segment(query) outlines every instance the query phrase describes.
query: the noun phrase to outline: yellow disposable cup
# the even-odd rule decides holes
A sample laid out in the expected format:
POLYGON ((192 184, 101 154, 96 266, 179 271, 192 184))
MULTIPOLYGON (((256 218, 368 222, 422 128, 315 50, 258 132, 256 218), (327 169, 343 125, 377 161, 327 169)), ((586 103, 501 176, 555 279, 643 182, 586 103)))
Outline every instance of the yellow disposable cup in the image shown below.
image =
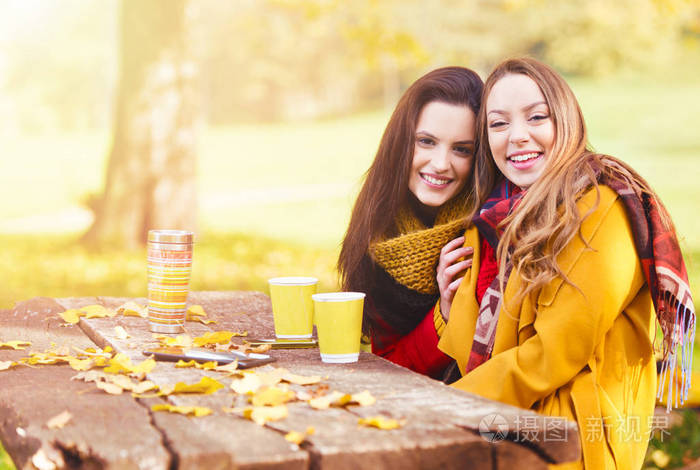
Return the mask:
POLYGON ((359 356, 363 309, 365 294, 358 292, 337 292, 335 293, 326 293, 313 295, 315 314, 314 313, 318 336, 320 353, 323 362, 332 363, 343 363, 356 362, 359 356))
POLYGON ((302 338, 311 338, 313 329, 313 322, 314 308, 312 296, 316 291, 317 279, 312 277, 279 277, 269 279, 270 295, 272 304, 275 332, 277 338, 285 339, 302 338))

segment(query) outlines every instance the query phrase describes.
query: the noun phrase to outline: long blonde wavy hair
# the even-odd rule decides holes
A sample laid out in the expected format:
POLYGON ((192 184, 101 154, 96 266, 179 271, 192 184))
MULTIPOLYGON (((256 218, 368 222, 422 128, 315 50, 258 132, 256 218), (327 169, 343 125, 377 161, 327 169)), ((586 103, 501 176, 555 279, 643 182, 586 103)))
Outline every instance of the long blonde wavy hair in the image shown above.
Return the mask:
POLYGON ((666 210, 647 182, 628 165, 613 157, 596 153, 589 147, 586 127, 581 109, 574 94, 563 78, 547 65, 531 58, 524 57, 505 60, 495 68, 485 82, 482 106, 477 119, 477 134, 479 142, 475 165, 475 188, 480 208, 494 187, 503 177, 494 162, 488 140, 488 128, 486 124, 488 96, 495 83, 507 74, 520 74, 528 76, 538 85, 545 98, 555 130, 554 142, 543 173, 537 181, 531 185, 515 210, 501 222, 501 227, 505 227, 498 246, 499 274, 502 284, 508 256, 526 286, 519 294, 520 298, 537 291, 556 277, 560 277, 571 284, 555 259, 577 234, 587 243, 580 233, 581 222, 595 210, 599 202, 598 176, 601 172, 612 178, 623 178, 630 182, 638 195, 647 194, 657 203, 663 222, 672 229, 672 222, 666 210), (575 203, 590 186, 598 192, 596 203, 587 213, 580 214, 575 203))

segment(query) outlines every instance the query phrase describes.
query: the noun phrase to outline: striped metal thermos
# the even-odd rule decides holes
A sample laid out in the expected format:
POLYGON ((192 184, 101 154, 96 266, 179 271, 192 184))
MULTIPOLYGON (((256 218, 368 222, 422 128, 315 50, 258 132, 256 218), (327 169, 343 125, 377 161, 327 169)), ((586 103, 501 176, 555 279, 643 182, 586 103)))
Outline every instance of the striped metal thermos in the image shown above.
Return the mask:
POLYGON ((148 234, 148 255, 147 259, 148 271, 148 310, 150 331, 160 333, 179 333, 183 331, 186 317, 186 305, 192 262, 194 232, 177 230, 150 230, 148 234))

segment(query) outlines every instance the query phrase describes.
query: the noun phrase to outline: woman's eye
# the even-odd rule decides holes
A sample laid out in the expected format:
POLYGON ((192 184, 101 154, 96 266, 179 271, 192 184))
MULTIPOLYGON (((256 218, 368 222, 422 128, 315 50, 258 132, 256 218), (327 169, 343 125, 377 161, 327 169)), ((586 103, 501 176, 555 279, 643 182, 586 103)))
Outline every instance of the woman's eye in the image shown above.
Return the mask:
POLYGON ((423 145, 433 145, 434 143, 434 141, 432 139, 424 137, 418 139, 418 142, 423 145))
POLYGON ((506 122, 501 120, 496 120, 498 121, 494 121, 489 124, 489 128, 497 128, 505 126, 507 124, 506 122))
POLYGON ((536 114, 538 115, 534 115, 529 119, 536 121, 544 120, 549 118, 549 116, 545 114, 536 114))
POLYGON ((465 146, 456 146, 458 147, 454 147, 454 151, 463 155, 472 155, 473 152, 471 147, 465 146))

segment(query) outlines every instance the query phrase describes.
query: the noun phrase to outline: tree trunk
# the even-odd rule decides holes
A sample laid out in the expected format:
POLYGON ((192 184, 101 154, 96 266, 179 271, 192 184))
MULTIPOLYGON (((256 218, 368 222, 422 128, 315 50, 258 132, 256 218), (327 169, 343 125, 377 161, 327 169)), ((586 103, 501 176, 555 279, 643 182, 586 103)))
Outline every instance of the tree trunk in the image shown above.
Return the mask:
POLYGON ((195 123, 197 95, 195 85, 197 70, 188 48, 186 0, 123 0, 121 4, 120 75, 112 146, 109 157, 104 192, 95 202, 95 221, 83 238, 89 245, 131 248, 144 244, 148 229, 196 229, 195 123))

